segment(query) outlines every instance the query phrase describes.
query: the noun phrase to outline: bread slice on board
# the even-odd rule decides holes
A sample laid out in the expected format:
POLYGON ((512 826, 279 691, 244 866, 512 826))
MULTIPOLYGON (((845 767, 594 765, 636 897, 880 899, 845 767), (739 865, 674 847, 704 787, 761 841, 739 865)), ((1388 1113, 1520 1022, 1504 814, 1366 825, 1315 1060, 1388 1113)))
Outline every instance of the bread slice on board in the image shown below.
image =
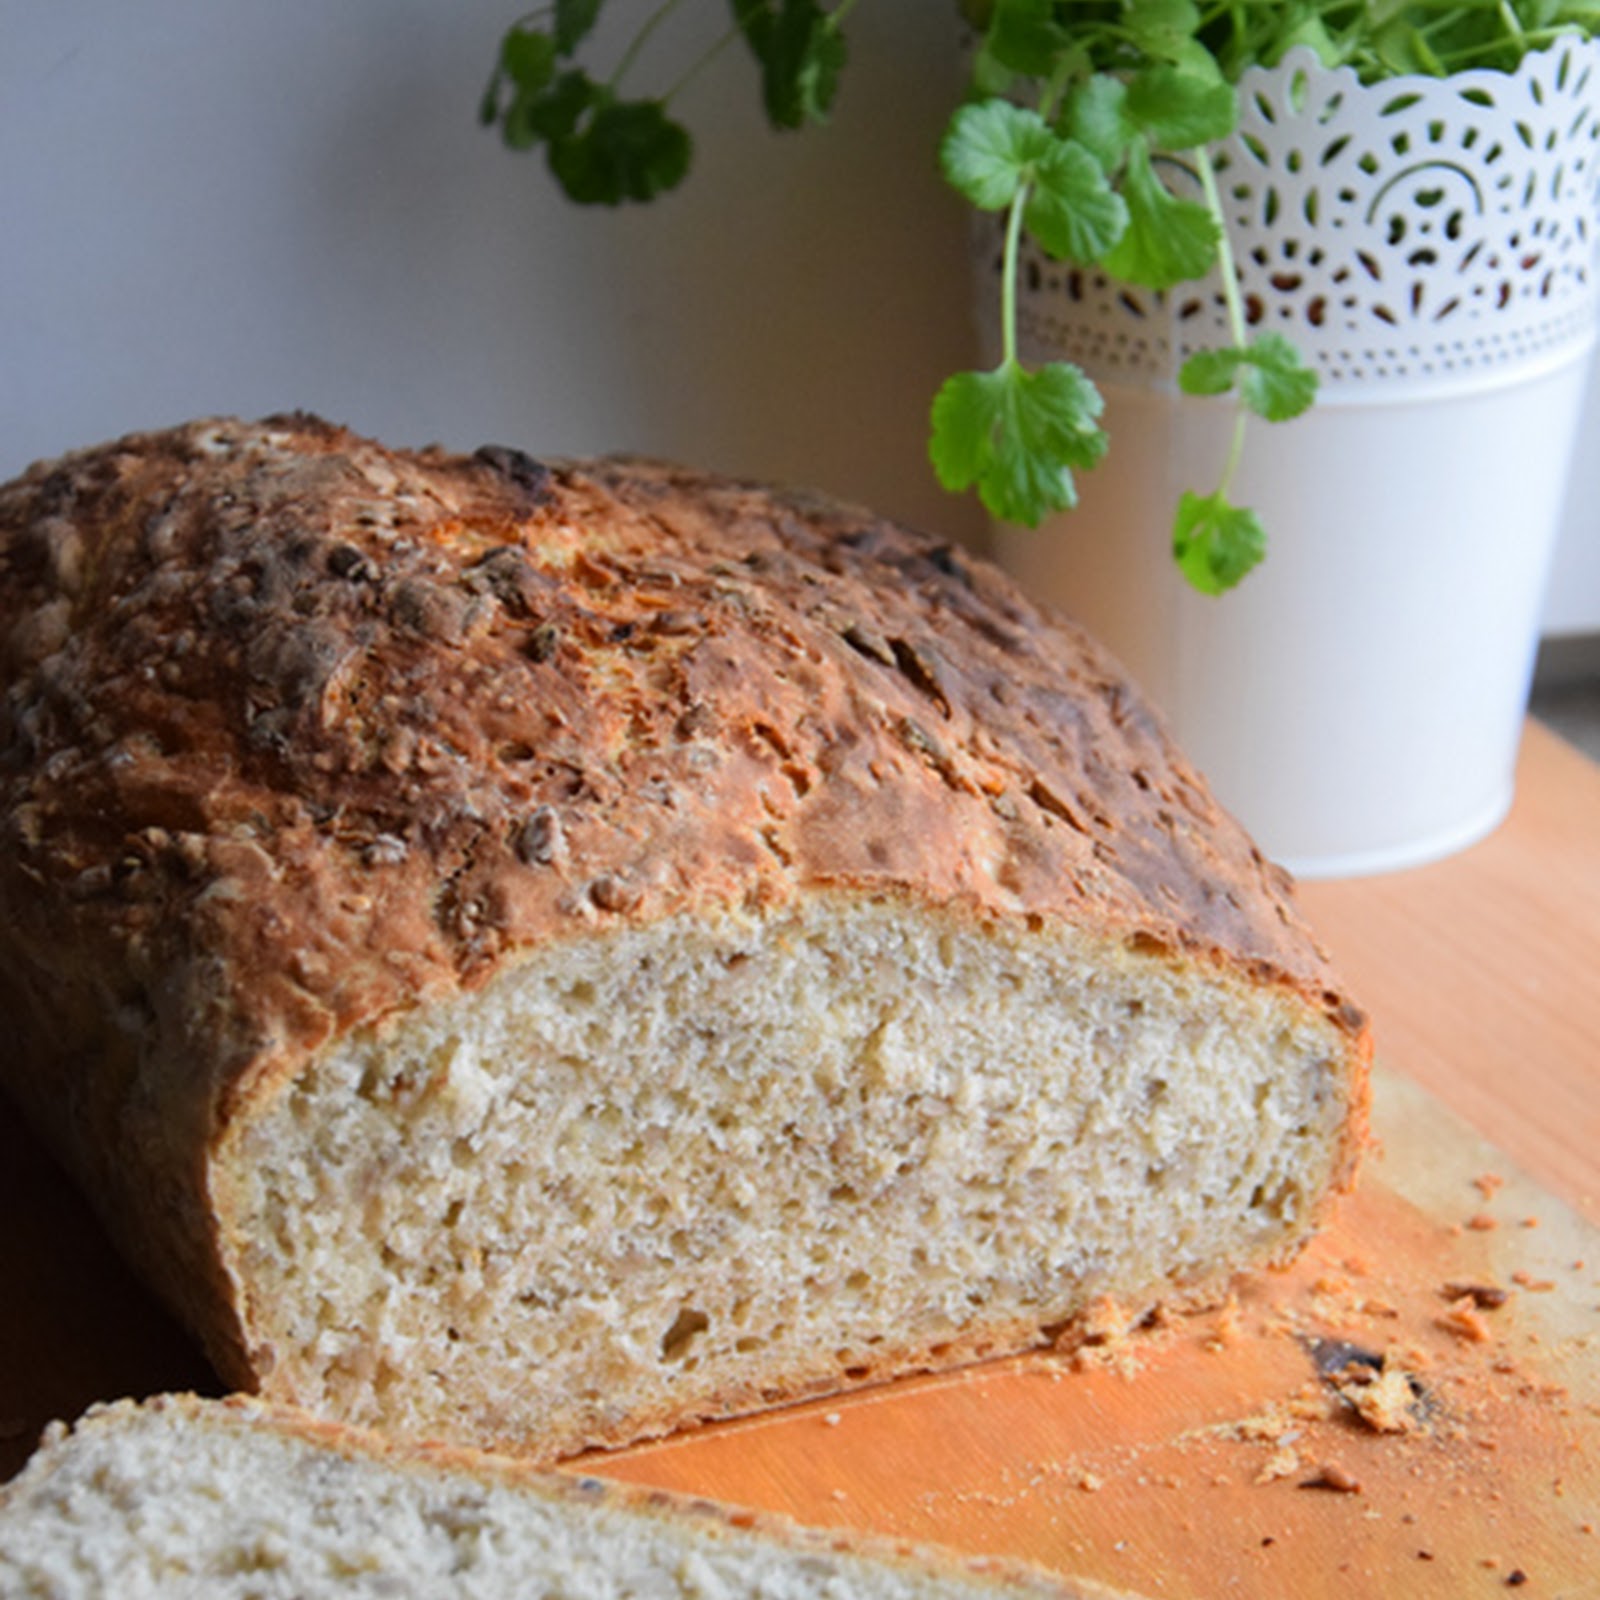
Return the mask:
POLYGON ((621 1600, 1117 1600, 1111 1590, 1016 1566, 846 1534, 805 1529, 785 1521, 592 1478, 538 1472, 505 1458, 424 1446, 399 1448, 373 1436, 252 1400, 208 1401, 165 1395, 140 1405, 124 1402, 92 1410, 70 1433, 57 1425, 19 1478, 0 1488, 0 1595, 17 1600, 340 1600, 368 1596, 397 1600, 621 1600))
POLYGON ((556 1456, 869 1381, 1058 1341, 1106 1296, 1135 1313, 1293 1254, 1352 1173, 1364 1130, 1369 1034, 1292 905, 1288 883, 1214 801, 1135 688, 1093 642, 968 555, 834 502, 634 460, 542 465, 512 450, 395 452, 300 415, 150 432, 36 467, 0 491, 0 1002, 11 1034, 0 1075, 81 1181, 126 1251, 196 1329, 230 1385, 378 1429, 556 1456))

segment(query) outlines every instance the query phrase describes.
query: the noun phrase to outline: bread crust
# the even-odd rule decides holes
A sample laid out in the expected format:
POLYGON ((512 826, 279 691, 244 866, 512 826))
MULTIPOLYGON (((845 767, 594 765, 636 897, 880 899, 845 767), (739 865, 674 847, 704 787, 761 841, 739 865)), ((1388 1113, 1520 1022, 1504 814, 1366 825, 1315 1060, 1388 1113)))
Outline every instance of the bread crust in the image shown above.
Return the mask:
POLYGON ((1218 806, 1141 695, 1097 644, 965 552, 826 499, 639 460, 537 463, 512 449, 393 451, 298 413, 249 424, 224 418, 131 437, 36 466, 0 491, 0 616, 5 692, 0 731, 0 984, 24 1039, 0 1071, 98 1201, 123 1243, 202 1334, 223 1375, 241 1387, 261 1380, 219 1230, 229 1199, 214 1187, 229 1134, 332 1038, 487 980, 530 947, 669 916, 777 907, 816 891, 845 889, 1041 927, 1054 921, 1297 993, 1349 1039, 1352 1112, 1339 1177, 1348 1183, 1364 1136, 1368 1030, 1292 903, 1289 881, 1218 806))

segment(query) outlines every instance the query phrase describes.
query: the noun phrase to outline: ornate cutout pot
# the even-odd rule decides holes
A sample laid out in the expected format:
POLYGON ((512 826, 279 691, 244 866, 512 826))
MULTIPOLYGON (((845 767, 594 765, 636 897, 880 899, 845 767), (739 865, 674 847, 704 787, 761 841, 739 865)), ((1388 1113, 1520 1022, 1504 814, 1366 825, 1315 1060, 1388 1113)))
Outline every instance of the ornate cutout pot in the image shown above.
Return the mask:
POLYGON ((1253 425, 1232 498, 1259 511, 1272 541, 1265 562, 1235 592, 1214 601, 1188 590, 1170 560, 1170 518, 1181 490, 1213 487, 1233 426, 1230 402, 1181 397, 1175 373, 1192 349, 1227 342, 1221 290, 1214 282, 1157 294, 1127 292, 1096 274, 1037 259, 1028 263, 1020 320, 1027 354, 1078 361, 1105 390, 1111 457, 1079 480, 1081 507, 1041 530, 997 529, 998 555, 1036 595, 1084 619, 1165 707, 1181 741, 1271 855, 1308 877, 1382 870, 1430 860, 1483 836, 1507 811, 1543 596, 1596 326, 1596 141, 1600 134, 1600 44, 1571 40, 1529 58, 1515 76, 1484 72, 1362 86, 1350 70, 1325 71, 1308 50, 1243 80, 1239 132, 1214 154, 1251 321, 1292 336, 1322 375, 1318 406, 1289 425, 1253 425))

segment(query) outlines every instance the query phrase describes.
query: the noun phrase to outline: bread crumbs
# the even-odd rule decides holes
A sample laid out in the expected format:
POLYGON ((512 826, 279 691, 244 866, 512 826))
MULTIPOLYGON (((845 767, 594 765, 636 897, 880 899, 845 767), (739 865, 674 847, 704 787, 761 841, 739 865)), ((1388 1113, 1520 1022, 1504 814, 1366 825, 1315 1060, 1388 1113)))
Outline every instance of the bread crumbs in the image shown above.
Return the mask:
POLYGON ((1488 1343, 1493 1341, 1493 1333, 1477 1309, 1471 1295, 1465 1295, 1450 1305, 1447 1312, 1436 1319, 1439 1326, 1465 1343, 1488 1343))
POLYGON ((1419 1384, 1395 1351, 1386 1353, 1381 1369, 1352 1365, 1334 1378, 1332 1386, 1368 1428, 1383 1434, 1408 1434, 1422 1430, 1423 1420, 1418 1405, 1419 1384))

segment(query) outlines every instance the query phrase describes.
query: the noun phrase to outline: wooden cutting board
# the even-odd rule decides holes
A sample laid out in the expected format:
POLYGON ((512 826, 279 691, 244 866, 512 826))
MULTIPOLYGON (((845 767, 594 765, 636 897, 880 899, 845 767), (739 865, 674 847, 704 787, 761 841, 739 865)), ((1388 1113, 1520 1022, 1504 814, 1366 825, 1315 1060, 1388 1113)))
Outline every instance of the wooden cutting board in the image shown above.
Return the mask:
MULTIPOLYGON (((810 1523, 855 1527, 1025 1558, 1151 1597, 1471 1597, 1516 1589, 1530 1596, 1600 1597, 1600 1233, 1510 1165, 1422 1091, 1399 1077, 1380 1073, 1374 1117, 1382 1147, 1334 1225, 1291 1272, 1245 1284, 1228 1307, 1089 1345, 901 1383, 583 1461, 582 1469, 790 1514, 810 1523)), ((0 1476, 16 1471, 46 1419, 73 1416, 94 1400, 217 1384, 200 1357, 113 1257, 80 1200, 6 1109, 0 1114, 0 1476)))

